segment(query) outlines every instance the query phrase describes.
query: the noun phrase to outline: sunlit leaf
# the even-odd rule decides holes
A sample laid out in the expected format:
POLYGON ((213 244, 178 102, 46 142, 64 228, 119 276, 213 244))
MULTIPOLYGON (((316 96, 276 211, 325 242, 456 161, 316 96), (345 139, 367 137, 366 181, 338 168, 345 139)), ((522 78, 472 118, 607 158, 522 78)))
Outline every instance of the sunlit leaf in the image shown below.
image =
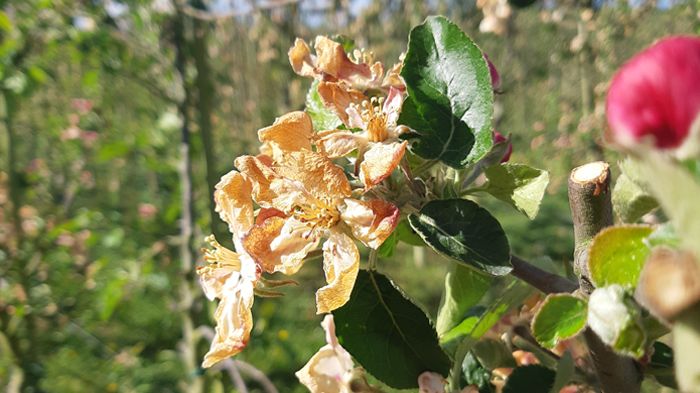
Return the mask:
POLYGON ((549 174, 548 172, 521 164, 504 163, 504 164, 492 166, 486 169, 485 174, 488 180, 485 191, 497 198, 511 205, 531 219, 535 218, 539 210, 540 204, 549 181, 549 174))
POLYGON ((596 287, 600 287, 617 284, 630 288, 636 287, 644 263, 649 255, 650 250, 644 241, 652 232, 652 228, 647 226, 626 225, 607 228, 596 235, 590 248, 588 262, 592 281, 596 287))
POLYGON ((536 340, 545 348, 552 349, 561 341, 572 337, 579 333, 586 326, 587 312, 587 306, 586 301, 574 296, 567 294, 556 294, 547 296, 538 310, 532 322, 532 333, 536 340))
POLYGON ((476 162, 488 152, 493 144, 492 133, 493 94, 489 69, 481 51, 459 27, 444 17, 428 17, 424 23, 414 28, 410 33, 408 49, 401 74, 405 80, 409 97, 405 102, 399 122, 412 128, 416 132, 405 135, 412 141, 410 148, 412 152, 426 159, 434 159, 456 168, 460 168, 471 162, 476 162))

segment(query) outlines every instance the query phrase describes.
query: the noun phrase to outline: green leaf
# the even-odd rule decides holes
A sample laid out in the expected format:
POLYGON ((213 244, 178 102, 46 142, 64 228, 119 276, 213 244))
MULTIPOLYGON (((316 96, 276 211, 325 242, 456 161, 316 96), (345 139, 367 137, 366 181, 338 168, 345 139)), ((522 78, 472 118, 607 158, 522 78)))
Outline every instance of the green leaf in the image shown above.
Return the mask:
POLYGON ((413 230, 408 222, 409 221, 405 219, 400 221, 394 231, 397 234, 398 240, 413 246, 425 246, 425 244, 419 235, 413 230))
POLYGON ((502 294, 491 302, 489 304, 488 308, 482 312, 468 317, 455 327, 440 337, 441 343, 445 344, 455 339, 465 336, 473 340, 477 340, 480 338, 500 320, 502 316, 512 308, 519 304, 531 294, 534 289, 520 280, 510 279, 502 294))
POLYGON ((530 219, 534 219, 538 212, 544 193, 549 182, 549 174, 548 172, 521 164, 504 163, 504 164, 492 166, 486 169, 485 174, 488 180, 485 191, 497 198, 511 205, 524 214, 530 219))
POLYGON ((536 340, 544 347, 552 350, 560 341, 573 337, 585 328, 587 317, 587 305, 586 301, 577 297, 567 294, 555 294, 547 296, 538 310, 532 322, 532 333, 536 340))
POLYGON ((37 66, 34 65, 29 67, 28 66, 27 73, 32 80, 37 83, 40 84, 44 83, 48 78, 48 74, 41 68, 37 66))
POLYGON ((407 134, 407 138, 413 140, 410 150, 423 158, 438 160, 456 169, 477 161, 489 151, 493 143, 492 133, 493 94, 489 69, 482 52, 459 27, 445 17, 428 17, 424 23, 414 28, 410 34, 408 48, 401 74, 405 81, 409 97, 405 102, 399 122, 412 128, 416 132, 407 134))
POLYGON ((393 388, 404 389, 417 387, 418 376, 425 371, 433 371, 447 377, 450 367, 450 360, 439 346, 437 335, 425 313, 413 303, 384 275, 372 271, 360 270, 349 300, 344 306, 334 311, 337 335, 341 344, 370 374, 393 388))
POLYGON ((616 284, 629 288, 636 287, 641 270, 651 250, 645 245, 645 240, 651 233, 653 228, 646 226, 626 225, 606 228, 596 235, 590 247, 588 264, 592 282, 597 287, 601 287, 616 284))
POLYGON ((315 80, 312 84, 306 96, 306 113, 311 117, 314 130, 319 131, 336 129, 343 123, 334 112, 324 106, 323 102, 318 92, 318 86, 319 82, 315 80))
POLYGON ((525 392, 532 393, 548 393, 555 382, 555 372, 545 367, 538 365, 529 365, 515 368, 510 376, 509 376, 503 389, 503 393, 521 393, 525 392))
POLYGON ((492 370, 496 368, 505 367, 517 367, 511 351, 506 344, 502 341, 491 339, 484 339, 475 343, 471 351, 485 368, 492 370))
POLYGON ((674 366, 674 357, 673 350, 666 344, 656 341, 653 346, 653 353, 649 363, 645 369, 645 374, 649 375, 653 375, 658 382, 663 385, 674 389, 678 389, 675 377, 674 366))
POLYGON ((4 11, 0 11, 0 30, 5 31, 3 32, 8 33, 12 31, 13 27, 12 21, 9 17, 4 11))
POLYGON ((398 236, 395 230, 380 246, 377 251, 379 257, 388 258, 393 256, 396 246, 398 242, 398 236))
POLYGON ((453 259, 495 275, 506 275, 513 269, 510 262, 510 250, 508 240, 499 222, 486 210, 482 208, 472 201, 460 199, 432 201, 423 206, 419 213, 409 215, 408 220, 411 226, 431 248, 453 259))
POLYGON ((632 223, 637 221, 644 215, 658 207, 658 203, 655 198, 648 193, 623 173, 618 178, 613 189, 612 196, 613 209, 623 222, 628 223, 632 223))
POLYGON ((476 385, 480 392, 493 392, 493 386, 490 382, 491 378, 491 372, 482 365, 473 353, 469 352, 465 357, 462 363, 462 371, 467 385, 476 385))
POLYGON ((561 389, 571 382, 575 374, 575 365, 573 357, 569 351, 566 351, 561 357, 557 365, 555 380, 550 390, 550 393, 559 393, 561 389))
POLYGON ((436 328, 438 335, 441 337, 450 330, 465 319, 470 309, 477 305, 486 292, 491 288, 494 278, 469 267, 457 263, 453 263, 445 278, 445 289, 437 317, 436 328))

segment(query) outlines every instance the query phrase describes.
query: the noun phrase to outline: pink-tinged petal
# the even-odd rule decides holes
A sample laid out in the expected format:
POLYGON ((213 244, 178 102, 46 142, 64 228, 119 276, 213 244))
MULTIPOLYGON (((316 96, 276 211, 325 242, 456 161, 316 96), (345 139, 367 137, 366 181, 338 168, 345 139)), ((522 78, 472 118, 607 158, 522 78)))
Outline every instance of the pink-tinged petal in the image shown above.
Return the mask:
POLYGON ((253 215, 252 184, 240 173, 236 171, 231 171, 222 177, 218 184, 215 186, 214 197, 216 209, 222 220, 228 224, 229 230, 236 238, 241 236, 253 225, 253 215))
POLYGON ((625 147, 630 147, 643 143, 647 138, 658 148, 667 149, 680 147, 686 140, 693 125, 700 117, 700 37, 678 36, 664 39, 638 54, 623 66, 613 78, 607 97, 607 117, 612 138, 617 143, 625 147))
POLYGON ((242 351, 248 343, 253 324, 251 310, 254 298, 254 283, 247 280, 235 280, 231 279, 226 282, 223 295, 215 313, 215 317, 217 324, 209 352, 205 356, 202 367, 207 368, 221 361, 242 351))
POLYGON ((362 63, 358 64, 351 61, 345 52, 341 44, 323 36, 318 36, 314 45, 317 57, 316 65, 319 70, 338 79, 349 79, 356 75, 364 78, 371 78, 371 71, 369 65, 362 63))
POLYGON ((419 389, 419 393, 445 393, 446 381, 441 375, 433 372, 426 371, 419 375, 418 379, 419 389))
POLYGON ((289 60, 295 73, 302 76, 309 77, 314 77, 316 73, 314 65, 314 61, 311 55, 309 47, 304 40, 297 38, 288 53, 289 60))
MULTIPOLYGON (((513 148, 512 143, 508 142, 508 147, 507 145, 506 151, 500 162, 503 163, 508 162, 511 156, 513 148)), ((493 138, 494 145, 495 144, 502 143, 507 141, 507 138, 497 131, 494 131, 493 138)))
POLYGON ((322 325, 326 332, 326 337, 328 344, 319 349, 304 367, 295 374, 301 383, 307 387, 311 393, 352 393, 350 385, 353 375, 354 364, 350 355, 343 347, 339 345, 335 336, 335 328, 333 320, 333 316, 329 314, 324 319, 322 325))
POLYGON ((367 190, 377 185, 387 178, 399 164, 405 152, 407 141, 399 143, 398 142, 386 143, 374 143, 364 154, 362 163, 360 165, 360 179, 367 190))
POLYGON ((319 314, 328 313, 342 306, 349 300, 359 269, 359 262, 360 258, 358 248, 349 236, 332 230, 329 237, 323 245, 323 263, 326 280, 328 284, 318 290, 316 294, 317 312, 319 314))
POLYGON ((267 219, 261 224, 254 226, 243 240, 243 245, 245 249, 264 271, 269 273, 278 272, 288 275, 295 274, 303 265, 304 259, 308 253, 317 247, 320 241, 318 234, 308 224, 300 222, 292 218, 282 218, 275 215, 267 219))
POLYGON ((364 130, 367 126, 367 122, 363 118, 360 112, 360 107, 356 105, 348 107, 345 111, 347 115, 347 122, 344 123, 348 128, 353 129, 362 129, 364 130))
POLYGON ((272 163, 270 158, 261 154, 260 156, 243 156, 236 158, 235 165, 242 174, 249 180, 252 187, 252 194, 254 201, 263 206, 267 206, 276 195, 270 189, 270 184, 274 179, 278 177, 272 168, 272 163))
POLYGON ((341 214, 341 219, 351 228, 353 236, 369 247, 376 249, 381 245, 392 232, 398 223, 400 214, 399 209, 394 205, 386 201, 379 199, 375 199, 367 201, 362 201, 349 198, 345 200, 345 205, 341 214))
POLYGON ((331 158, 344 157, 361 146, 367 141, 359 134, 348 131, 332 130, 334 131, 320 133, 318 134, 317 145, 319 148, 327 157, 331 158))
POLYGON ((255 220, 255 225, 259 225, 269 218, 274 217, 286 218, 287 217, 285 213, 275 208, 261 208, 257 213, 255 220))
POLYGON ((395 127, 397 123, 399 117, 403 102, 403 95, 402 91, 394 87, 390 87, 389 92, 385 101, 383 105, 383 111, 387 118, 386 123, 388 127, 395 127))
POLYGON ((347 113, 352 104, 359 105, 368 98, 364 94, 359 91, 354 89, 343 82, 329 82, 321 81, 317 89, 325 107, 331 109, 347 127, 353 128, 347 113))

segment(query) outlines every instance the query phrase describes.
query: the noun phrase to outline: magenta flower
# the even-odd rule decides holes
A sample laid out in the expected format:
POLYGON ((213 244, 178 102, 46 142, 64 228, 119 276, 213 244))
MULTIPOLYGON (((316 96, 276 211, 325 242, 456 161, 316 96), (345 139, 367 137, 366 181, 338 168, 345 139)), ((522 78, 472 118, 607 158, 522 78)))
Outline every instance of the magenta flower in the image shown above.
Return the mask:
POLYGON ((613 140, 622 146, 629 147, 639 144, 642 140, 649 139, 657 147, 663 149, 679 148, 686 140, 692 128, 700 126, 700 37, 678 36, 663 39, 635 56, 620 69, 613 79, 607 96, 607 116, 613 140))

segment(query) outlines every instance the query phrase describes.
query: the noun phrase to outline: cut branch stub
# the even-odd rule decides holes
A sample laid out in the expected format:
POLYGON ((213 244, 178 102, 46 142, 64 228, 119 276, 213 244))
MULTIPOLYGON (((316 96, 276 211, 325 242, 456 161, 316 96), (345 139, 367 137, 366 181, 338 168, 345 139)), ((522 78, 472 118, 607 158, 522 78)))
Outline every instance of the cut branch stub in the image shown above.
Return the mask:
MULTIPOLYGON (((611 197, 611 178, 609 166, 606 162, 592 162, 576 168, 571 172, 568 183, 569 204, 571 209, 574 228, 575 245, 574 256, 574 269, 579 278, 579 282, 582 289, 586 294, 590 294, 594 288, 590 281, 587 261, 588 257, 588 249, 594 237, 603 229, 613 224, 613 219, 611 197)), ((621 392, 638 393, 641 388, 642 376, 639 365, 634 359, 616 354, 612 349, 605 345, 591 329, 589 327, 583 332, 598 375, 603 393, 617 393, 621 392)))
POLYGON ((587 250, 592 240, 599 231, 613 224, 613 219, 610 186, 611 179, 609 166, 607 163, 598 161, 583 165, 572 170, 568 183, 569 200, 574 228, 575 245, 574 258, 574 270, 578 276, 582 289, 589 294, 594 288, 590 282, 587 264, 587 250))

